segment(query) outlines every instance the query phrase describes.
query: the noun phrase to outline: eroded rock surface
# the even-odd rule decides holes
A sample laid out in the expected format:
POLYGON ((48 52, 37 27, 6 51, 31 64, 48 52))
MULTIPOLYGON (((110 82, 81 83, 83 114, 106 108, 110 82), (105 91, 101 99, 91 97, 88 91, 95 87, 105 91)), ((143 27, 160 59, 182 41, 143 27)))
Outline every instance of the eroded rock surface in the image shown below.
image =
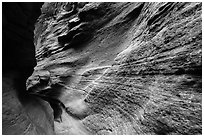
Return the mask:
POLYGON ((37 94, 52 97, 61 101, 66 106, 66 110, 62 109, 62 122, 55 122, 55 130, 57 134, 202 134, 202 63, 201 59, 202 55, 202 29, 201 24, 202 20, 201 15, 202 7, 202 3, 167 3, 163 2, 161 3, 45 3, 42 9, 42 13, 37 22, 35 28, 35 41, 37 65, 33 74, 29 79, 27 84, 28 88, 37 94))

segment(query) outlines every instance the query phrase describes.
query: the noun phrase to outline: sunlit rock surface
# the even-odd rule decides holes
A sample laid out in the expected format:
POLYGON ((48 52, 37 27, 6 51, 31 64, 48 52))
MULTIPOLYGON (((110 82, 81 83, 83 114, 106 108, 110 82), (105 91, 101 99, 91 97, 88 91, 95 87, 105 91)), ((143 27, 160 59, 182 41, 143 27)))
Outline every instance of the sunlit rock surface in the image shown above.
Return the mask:
POLYGON ((55 130, 56 134, 158 134, 202 134, 202 59, 202 29, 201 24, 202 20, 201 15, 202 7, 202 3, 165 3, 160 3, 45 3, 41 9, 42 13, 35 26, 35 39, 34 39, 36 50, 37 65, 33 74, 27 81, 27 87, 37 94, 55 98, 60 100, 67 108, 62 110, 62 122, 55 122, 55 130))

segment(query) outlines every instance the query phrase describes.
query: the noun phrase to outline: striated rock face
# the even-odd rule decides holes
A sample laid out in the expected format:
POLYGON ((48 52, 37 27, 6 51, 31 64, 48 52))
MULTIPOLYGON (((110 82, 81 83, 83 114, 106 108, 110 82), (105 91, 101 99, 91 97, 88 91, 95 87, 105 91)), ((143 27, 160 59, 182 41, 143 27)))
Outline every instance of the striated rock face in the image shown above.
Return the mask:
POLYGON ((14 3, 10 2, 8 3, 4 2, 2 5, 2 36, 3 40, 2 44, 3 62, 3 67, 2 90, 3 91, 2 98, 2 133, 5 134, 54 134, 53 110, 51 108, 49 104, 41 99, 31 95, 26 91, 26 80, 32 73, 36 64, 35 53, 35 49, 33 41, 33 36, 34 25, 38 16, 40 15, 40 7, 43 5, 40 3, 14 3))
POLYGON ((201 24, 202 20, 201 15, 202 7, 202 3, 165 3, 160 3, 45 3, 41 10, 42 13, 37 22, 35 28, 35 39, 34 39, 36 50, 37 65, 33 74, 27 81, 27 87, 31 92, 40 96, 52 97, 59 100, 65 105, 66 109, 60 110, 53 108, 56 113, 62 114, 62 121, 55 122, 55 128, 56 134, 202 134, 202 63, 201 59, 202 55, 202 29, 201 24))

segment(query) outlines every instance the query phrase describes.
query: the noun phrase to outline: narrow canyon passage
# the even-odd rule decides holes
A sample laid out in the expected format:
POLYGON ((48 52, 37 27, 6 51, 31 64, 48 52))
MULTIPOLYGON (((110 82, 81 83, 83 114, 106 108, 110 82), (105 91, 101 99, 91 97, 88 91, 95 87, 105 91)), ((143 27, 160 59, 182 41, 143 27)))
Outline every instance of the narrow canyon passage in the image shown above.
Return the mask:
POLYGON ((172 135, 193 135, 202 134, 202 25, 202 3, 191 2, 46 2, 23 5, 18 3, 3 4, 3 25, 7 26, 3 31, 3 69, 3 100, 3 134, 47 134, 70 135, 172 135), (17 8, 21 11, 16 12, 16 16, 22 14, 24 22, 14 22, 15 13, 8 9, 17 8), (31 97, 27 102, 22 102, 21 98, 31 97), (23 40, 25 32, 29 34, 27 40, 23 40), (15 26, 16 32, 11 31, 9 26, 15 26), (35 18, 31 23, 30 20, 35 14, 35 18))

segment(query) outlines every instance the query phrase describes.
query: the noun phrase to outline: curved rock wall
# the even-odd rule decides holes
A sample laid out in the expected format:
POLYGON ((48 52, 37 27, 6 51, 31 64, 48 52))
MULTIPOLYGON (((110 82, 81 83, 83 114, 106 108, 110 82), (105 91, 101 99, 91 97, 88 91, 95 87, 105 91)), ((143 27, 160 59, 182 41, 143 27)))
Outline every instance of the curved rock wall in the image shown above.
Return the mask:
POLYGON ((33 74, 29 79, 27 85, 36 94, 58 99, 65 104, 66 109, 62 111, 62 122, 55 122, 55 129, 57 134, 202 134, 202 63, 201 59, 202 55, 202 29, 201 24, 202 20, 201 15, 202 7, 202 3, 168 3, 162 2, 160 3, 45 3, 42 8, 42 13, 36 24, 35 31, 35 40, 37 65, 33 74))
POLYGON ((2 92, 3 90, 2 99, 2 134, 24 134, 28 135, 37 134, 54 134, 53 110, 51 109, 49 104, 41 99, 28 94, 26 90, 26 80, 32 73, 36 64, 35 53, 35 49, 33 41, 33 36, 34 25, 38 16, 40 15, 40 9, 43 3, 23 3, 3 2, 2 7, 2 25, 3 46, 2 50, 3 56, 3 73, 2 86, 3 84, 2 92))

